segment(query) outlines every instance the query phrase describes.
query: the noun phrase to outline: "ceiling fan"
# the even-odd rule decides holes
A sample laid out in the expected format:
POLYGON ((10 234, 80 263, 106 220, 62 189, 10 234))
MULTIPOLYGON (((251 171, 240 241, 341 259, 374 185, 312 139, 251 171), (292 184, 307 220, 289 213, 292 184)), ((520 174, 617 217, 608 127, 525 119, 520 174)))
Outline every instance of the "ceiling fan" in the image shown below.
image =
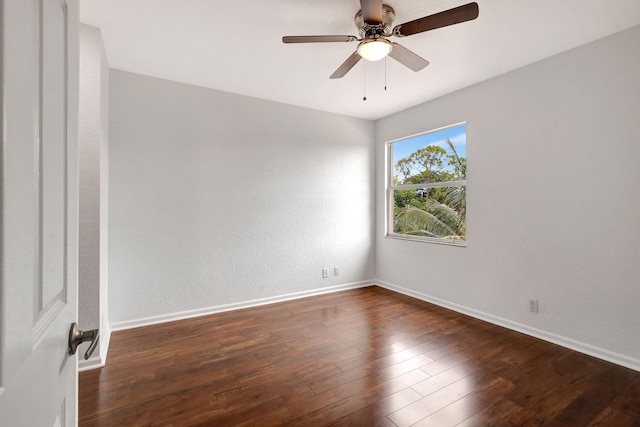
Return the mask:
POLYGON ((372 61, 376 61, 389 56, 414 71, 418 71, 429 65, 428 61, 399 44, 388 40, 390 36, 403 37, 472 20, 478 17, 479 11, 478 3, 473 2, 441 12, 391 27, 395 16, 395 11, 391 6, 383 4, 383 0, 360 0, 361 10, 356 13, 355 20, 360 38, 350 35, 283 36, 283 43, 351 42, 359 41, 357 49, 329 78, 334 79, 341 78, 363 58, 372 61))

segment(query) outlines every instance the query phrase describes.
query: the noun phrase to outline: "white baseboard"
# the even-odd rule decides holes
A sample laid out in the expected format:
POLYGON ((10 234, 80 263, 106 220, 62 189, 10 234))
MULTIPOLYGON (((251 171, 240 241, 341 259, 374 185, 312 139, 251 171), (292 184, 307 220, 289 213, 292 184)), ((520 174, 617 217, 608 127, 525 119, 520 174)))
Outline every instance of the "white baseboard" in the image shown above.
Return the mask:
POLYGON ((111 330, 108 325, 103 325, 102 329, 100 332, 99 350, 97 355, 94 355, 87 360, 83 357, 85 349, 82 351, 78 350, 78 371, 80 372, 104 367, 106 362, 111 335, 111 330))
POLYGON ((271 297, 228 304, 161 315, 120 322, 116 322, 110 325, 112 331, 118 331, 186 319, 229 311, 254 307, 313 296, 331 293, 346 290, 360 288, 374 285, 374 280, 363 281, 350 283, 329 287, 287 294, 271 297))
POLYGON ((640 371, 640 360, 635 358, 614 352, 539 329, 473 309, 419 292, 378 280, 374 280, 373 284, 387 289, 396 292, 421 300, 503 327, 559 345, 615 364, 632 369, 636 371, 640 371))

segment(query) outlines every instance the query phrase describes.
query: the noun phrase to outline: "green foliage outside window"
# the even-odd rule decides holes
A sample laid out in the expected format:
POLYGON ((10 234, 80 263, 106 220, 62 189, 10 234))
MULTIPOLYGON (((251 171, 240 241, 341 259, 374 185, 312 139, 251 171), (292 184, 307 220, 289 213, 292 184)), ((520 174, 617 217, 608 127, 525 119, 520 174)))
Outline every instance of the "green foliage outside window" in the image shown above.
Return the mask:
MULTIPOLYGON (((444 138, 439 145, 434 144, 423 146, 399 159, 394 158, 393 170, 393 187, 400 187, 393 190, 393 233, 449 240, 466 240, 466 146, 464 146, 464 155, 459 155, 455 145, 448 136, 444 138), (447 186, 446 182, 452 182, 452 186, 447 186), (417 184, 424 187, 415 188, 417 184), (401 188, 408 185, 412 188, 401 188)), ((463 130, 466 142, 466 125, 463 130)))

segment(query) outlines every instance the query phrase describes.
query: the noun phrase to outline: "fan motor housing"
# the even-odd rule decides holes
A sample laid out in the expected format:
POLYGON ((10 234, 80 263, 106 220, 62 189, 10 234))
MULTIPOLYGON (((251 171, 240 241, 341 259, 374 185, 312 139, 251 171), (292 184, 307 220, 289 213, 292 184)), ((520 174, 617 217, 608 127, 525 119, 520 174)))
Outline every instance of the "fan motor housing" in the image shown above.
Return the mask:
POLYGON ((362 38, 373 38, 376 36, 381 36, 390 35, 392 30, 392 24, 395 18, 395 10, 390 6, 383 3, 382 18, 382 23, 378 24, 369 24, 364 21, 363 15, 361 10, 356 13, 355 18, 355 24, 358 29, 359 35, 362 38))

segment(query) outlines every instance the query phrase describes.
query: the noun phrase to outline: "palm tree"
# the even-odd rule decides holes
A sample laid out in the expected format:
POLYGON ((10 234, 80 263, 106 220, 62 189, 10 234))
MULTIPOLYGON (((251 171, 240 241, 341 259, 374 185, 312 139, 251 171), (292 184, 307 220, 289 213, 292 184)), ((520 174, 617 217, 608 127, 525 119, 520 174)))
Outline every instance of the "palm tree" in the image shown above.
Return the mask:
POLYGON ((412 205, 407 205, 399 210, 394 219, 394 233, 449 239, 450 240, 465 240, 466 232, 466 218, 445 204, 429 199, 426 203, 426 210, 421 209, 412 205))
MULTIPOLYGON (((448 187, 445 191, 445 198, 444 202, 449 206, 455 209, 461 216, 466 217, 466 186, 458 186, 456 187, 448 187)), ((466 179, 466 158, 460 158, 453 144, 449 138, 446 138, 445 141, 450 148, 453 154, 449 155, 450 163, 454 166, 455 174, 461 179, 466 179)))

